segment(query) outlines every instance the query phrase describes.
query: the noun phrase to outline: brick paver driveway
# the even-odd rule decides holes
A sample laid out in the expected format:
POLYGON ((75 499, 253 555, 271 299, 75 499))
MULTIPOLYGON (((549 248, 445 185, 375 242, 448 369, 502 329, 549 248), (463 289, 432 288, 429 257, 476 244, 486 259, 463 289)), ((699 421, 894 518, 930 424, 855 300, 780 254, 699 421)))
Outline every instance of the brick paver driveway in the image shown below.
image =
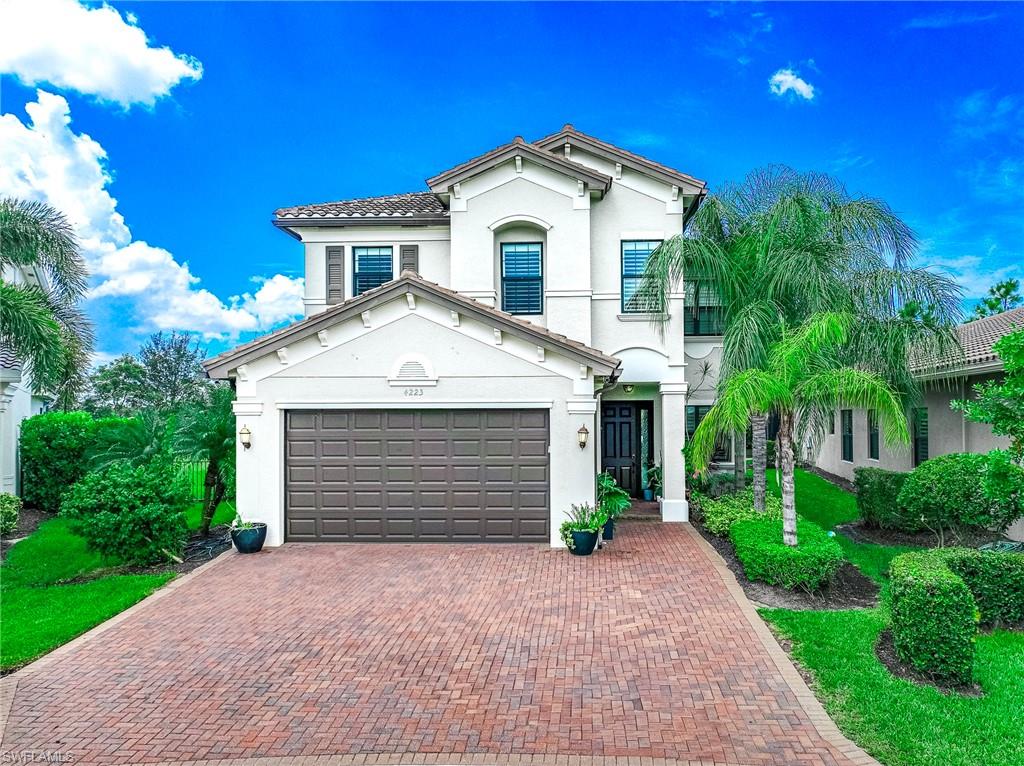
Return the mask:
MULTIPOLYGON (((254 556, 230 555, 165 595, 146 601, 123 621, 6 680, 16 682, 2 751, 70 751, 76 763, 125 763, 361 753, 442 753, 437 762, 466 762, 459 754, 638 756, 734 764, 845 764, 860 760, 856 751, 830 735, 800 693, 792 667, 773 656, 762 625, 751 625, 749 605, 741 605, 712 555, 687 525, 624 524, 610 547, 587 560, 537 546, 290 545, 254 556)), ((532 757, 530 763, 566 762, 562 759, 532 757)))

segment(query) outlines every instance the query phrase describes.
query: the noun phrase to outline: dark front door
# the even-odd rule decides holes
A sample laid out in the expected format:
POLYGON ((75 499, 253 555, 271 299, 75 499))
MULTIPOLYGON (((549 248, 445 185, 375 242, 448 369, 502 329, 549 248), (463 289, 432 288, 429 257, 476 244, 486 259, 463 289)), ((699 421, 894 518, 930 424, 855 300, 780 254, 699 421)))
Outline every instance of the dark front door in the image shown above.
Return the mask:
POLYGON ((602 405, 602 470, 611 474, 619 485, 633 496, 640 495, 640 450, 638 409, 635 403, 623 402, 607 402, 602 405))

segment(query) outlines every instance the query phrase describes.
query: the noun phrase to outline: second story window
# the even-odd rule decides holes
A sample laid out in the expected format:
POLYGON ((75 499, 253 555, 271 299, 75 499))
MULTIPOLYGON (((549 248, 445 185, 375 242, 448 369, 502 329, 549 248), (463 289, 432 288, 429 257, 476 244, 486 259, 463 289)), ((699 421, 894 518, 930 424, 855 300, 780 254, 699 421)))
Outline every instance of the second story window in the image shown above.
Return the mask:
POLYGON ((542 243, 501 243, 502 310, 512 314, 525 315, 543 314, 542 243))
POLYGON ((629 240, 621 242, 621 313, 656 313, 662 310, 659 295, 643 295, 639 290, 643 280, 643 276, 650 254, 661 244, 661 240, 629 240))
POLYGON ((721 304, 721 300, 717 292, 709 282, 698 280, 689 280, 684 283, 685 306, 684 321, 684 331, 685 335, 710 336, 715 336, 724 334, 724 310, 721 304))
POLYGON ((354 272, 353 297, 375 288, 393 279, 393 250, 391 246, 354 246, 353 250, 354 272))

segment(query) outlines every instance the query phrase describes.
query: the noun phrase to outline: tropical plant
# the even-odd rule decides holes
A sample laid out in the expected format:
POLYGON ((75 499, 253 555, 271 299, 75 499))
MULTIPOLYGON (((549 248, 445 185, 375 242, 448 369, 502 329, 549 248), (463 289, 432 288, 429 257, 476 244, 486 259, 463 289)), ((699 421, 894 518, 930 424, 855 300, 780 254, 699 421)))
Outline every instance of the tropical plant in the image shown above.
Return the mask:
POLYGON ((1019 292, 1020 282, 1015 279, 1008 279, 997 283, 989 288, 987 295, 979 301, 974 310, 976 318, 982 318, 1007 311, 1024 304, 1024 299, 1019 292))
POLYGON ((112 417, 98 420, 95 440, 89 455, 91 466, 96 469, 115 463, 126 463, 133 466, 143 465, 157 458, 169 456, 172 421, 155 410, 144 410, 135 416, 127 418, 112 417))
POLYGON ((608 518, 615 519, 631 506, 630 494, 619 486, 613 476, 606 471, 597 476, 597 506, 608 518))
POLYGON ((559 530, 561 539, 570 550, 574 550, 575 546, 572 536, 572 532, 591 532, 596 533, 600 531, 607 519, 598 509, 587 503, 579 505, 571 504, 571 510, 566 512, 568 520, 562 523, 559 530))
POLYGON ((788 545, 797 545, 797 535, 794 476, 796 444, 809 434, 824 429, 825 417, 830 417, 840 403, 877 410, 887 443, 908 443, 910 438, 906 417, 897 390, 879 373, 846 364, 843 355, 851 339, 852 316, 834 312, 824 312, 813 316, 792 332, 780 327, 780 340, 770 346, 764 365, 734 372, 722 382, 718 400, 698 426, 691 441, 690 451, 698 471, 706 470, 711 460, 717 435, 745 429, 754 413, 775 412, 779 419, 777 450, 779 456, 783 507, 783 540, 788 545))
POLYGON ((217 507, 225 499, 234 480, 235 456, 235 419, 232 408, 234 393, 229 387, 221 386, 212 389, 209 404, 188 408, 182 414, 174 439, 174 453, 189 460, 206 461, 207 467, 204 488, 201 533, 208 536, 212 519, 217 507))
POLYGON ((1003 362, 1004 376, 1000 381, 988 381, 974 386, 975 399, 953 401, 952 407, 963 412, 969 420, 991 424, 993 433, 1009 437, 1011 444, 1011 451, 1018 464, 1024 465, 1024 328, 1006 335, 993 345, 993 349, 1003 362))
POLYGON ((70 408, 84 380, 84 373, 91 354, 93 338, 91 325, 76 306, 87 290, 87 271, 71 224, 61 212, 41 202, 2 198, 0 202, 0 272, 7 272, 8 268, 34 269, 46 286, 0 279, 0 346, 5 347, 30 370, 36 387, 54 396, 62 410, 70 408))
POLYGON ((18 525, 20 513, 23 507, 22 500, 15 495, 8 493, 0 493, 0 535, 6 535, 14 531, 18 525))
MULTIPOLYGON (((726 186, 719 194, 710 195, 689 220, 685 232, 666 241, 649 258, 641 291, 667 301, 685 278, 687 310, 700 310, 700 300, 720 306, 725 322, 720 382, 744 371, 766 368, 771 351, 782 335, 817 313, 838 311, 858 317, 848 328, 845 353, 850 364, 866 365, 892 384, 902 398, 913 399, 919 388, 909 369, 908 358, 941 360, 957 348, 953 329, 959 316, 959 291, 953 280, 911 265, 916 245, 912 232, 882 200, 851 196, 837 181, 821 174, 802 174, 785 167, 774 166, 752 172, 742 184, 726 186), (928 308, 911 314, 902 310, 908 305, 928 308)), ((768 411, 753 411, 749 418, 753 431, 753 483, 756 508, 764 509, 768 411)))

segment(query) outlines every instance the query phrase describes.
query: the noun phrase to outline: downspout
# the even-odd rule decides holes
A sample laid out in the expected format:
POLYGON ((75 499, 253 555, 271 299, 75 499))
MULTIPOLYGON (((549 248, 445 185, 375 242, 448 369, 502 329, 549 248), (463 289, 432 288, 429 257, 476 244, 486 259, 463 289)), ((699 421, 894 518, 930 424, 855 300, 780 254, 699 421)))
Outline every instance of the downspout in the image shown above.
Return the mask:
MULTIPOLYGON (((604 393, 617 387, 622 370, 621 362, 611 373, 606 380, 605 384, 594 392, 594 397, 597 402, 597 408, 595 414, 595 430, 599 432, 595 434, 595 439, 600 439, 600 419, 596 416, 600 413, 601 397, 604 393)), ((594 452, 595 472, 595 476, 600 473, 599 451, 595 448, 594 452)))

